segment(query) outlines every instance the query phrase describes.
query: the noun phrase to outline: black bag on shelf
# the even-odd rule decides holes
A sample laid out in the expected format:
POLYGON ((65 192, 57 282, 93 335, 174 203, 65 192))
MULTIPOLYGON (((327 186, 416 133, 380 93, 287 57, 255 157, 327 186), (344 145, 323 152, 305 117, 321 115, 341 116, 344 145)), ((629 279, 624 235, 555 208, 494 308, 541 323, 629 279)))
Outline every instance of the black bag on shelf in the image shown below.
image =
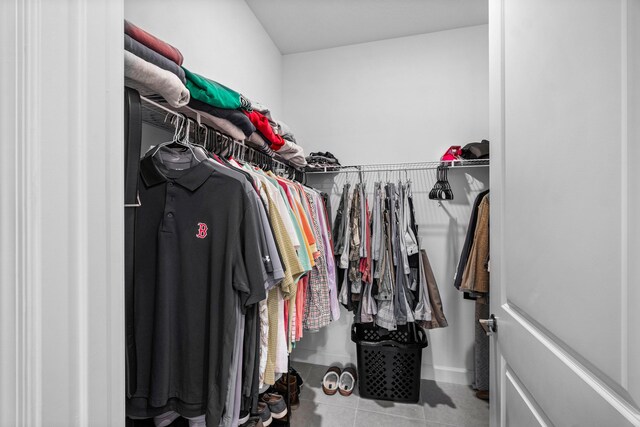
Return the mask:
POLYGON ((480 142, 476 142, 470 143, 464 146, 461 151, 461 157, 468 160, 477 159, 489 159, 489 140, 483 140, 480 142))

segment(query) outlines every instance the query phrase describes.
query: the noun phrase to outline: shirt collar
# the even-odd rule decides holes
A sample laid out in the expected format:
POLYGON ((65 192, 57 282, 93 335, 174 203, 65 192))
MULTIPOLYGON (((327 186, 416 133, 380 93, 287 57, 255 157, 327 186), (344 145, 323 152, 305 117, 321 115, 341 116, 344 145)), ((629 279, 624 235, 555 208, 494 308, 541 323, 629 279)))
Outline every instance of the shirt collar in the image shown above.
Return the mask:
MULTIPOLYGON (((192 167, 175 179, 175 182, 191 191, 198 189, 211 175, 215 170, 208 160, 204 160, 192 167)), ((147 156, 141 160, 140 167, 142 178, 146 186, 151 187, 166 182, 169 178, 159 170, 152 156, 147 156)))

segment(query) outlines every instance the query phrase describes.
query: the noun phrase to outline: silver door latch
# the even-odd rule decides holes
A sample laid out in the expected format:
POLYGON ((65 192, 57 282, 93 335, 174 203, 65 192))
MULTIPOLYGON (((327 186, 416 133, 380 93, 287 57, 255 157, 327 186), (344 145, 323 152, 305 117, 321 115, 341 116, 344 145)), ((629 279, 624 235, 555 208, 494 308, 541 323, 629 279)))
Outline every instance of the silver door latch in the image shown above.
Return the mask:
POLYGON ((497 321, 494 315, 492 313, 489 319, 479 319, 479 322, 483 328, 486 334, 486 335, 490 336, 497 332, 497 321))

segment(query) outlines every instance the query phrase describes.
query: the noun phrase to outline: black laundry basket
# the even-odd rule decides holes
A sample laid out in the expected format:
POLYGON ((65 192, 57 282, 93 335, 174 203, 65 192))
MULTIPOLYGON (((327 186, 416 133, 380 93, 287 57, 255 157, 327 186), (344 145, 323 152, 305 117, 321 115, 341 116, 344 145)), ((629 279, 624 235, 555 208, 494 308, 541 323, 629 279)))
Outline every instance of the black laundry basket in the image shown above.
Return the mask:
POLYGON ((426 332, 420 327, 414 324, 399 326, 396 331, 388 331, 371 324, 353 324, 351 338, 357 345, 358 380, 360 397, 398 402, 415 403, 419 401, 420 395, 421 363, 422 351, 428 344, 426 332))

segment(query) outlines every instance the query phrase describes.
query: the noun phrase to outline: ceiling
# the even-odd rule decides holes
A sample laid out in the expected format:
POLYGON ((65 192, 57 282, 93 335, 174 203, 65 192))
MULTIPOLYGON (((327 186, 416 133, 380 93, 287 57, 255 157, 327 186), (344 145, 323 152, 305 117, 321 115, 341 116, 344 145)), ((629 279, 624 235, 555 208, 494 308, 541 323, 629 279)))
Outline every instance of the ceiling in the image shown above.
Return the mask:
POLYGON ((488 23, 488 0, 245 0, 283 55, 289 54, 433 32, 488 23))

